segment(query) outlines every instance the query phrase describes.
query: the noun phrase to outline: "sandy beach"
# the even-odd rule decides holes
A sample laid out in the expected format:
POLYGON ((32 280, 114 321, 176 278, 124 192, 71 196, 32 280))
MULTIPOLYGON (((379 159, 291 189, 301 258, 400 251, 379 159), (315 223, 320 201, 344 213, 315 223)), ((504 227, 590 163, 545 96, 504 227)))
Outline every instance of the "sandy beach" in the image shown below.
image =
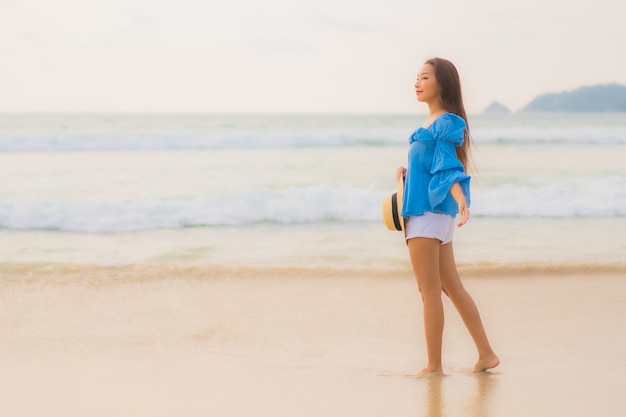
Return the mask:
POLYGON ((444 377, 417 378, 409 376, 421 368, 425 357, 419 296, 410 270, 309 269, 139 265, 118 267, 47 264, 35 265, 3 264, 0 272, 0 369, 1 415, 14 416, 272 416, 550 416, 622 416, 626 403, 622 390, 626 380, 626 306, 626 269, 621 265, 599 267, 499 265, 461 267, 465 283, 477 302, 493 344, 503 362, 490 373, 469 373, 475 359, 472 343, 449 301, 445 303, 444 377))

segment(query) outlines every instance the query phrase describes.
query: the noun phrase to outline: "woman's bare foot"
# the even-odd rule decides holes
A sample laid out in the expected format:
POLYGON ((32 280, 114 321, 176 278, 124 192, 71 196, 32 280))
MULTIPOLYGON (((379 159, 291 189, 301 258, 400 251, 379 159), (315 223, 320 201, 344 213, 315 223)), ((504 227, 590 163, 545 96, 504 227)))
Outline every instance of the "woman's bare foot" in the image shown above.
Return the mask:
POLYGON ((500 360, 496 355, 492 353, 491 355, 484 357, 479 357, 479 358, 473 369, 474 372, 483 372, 496 367, 500 364, 500 360))
POLYGON ((444 375, 444 374, 441 368, 434 368, 426 367, 420 371, 416 374, 414 376, 419 378, 431 376, 439 376, 444 375))

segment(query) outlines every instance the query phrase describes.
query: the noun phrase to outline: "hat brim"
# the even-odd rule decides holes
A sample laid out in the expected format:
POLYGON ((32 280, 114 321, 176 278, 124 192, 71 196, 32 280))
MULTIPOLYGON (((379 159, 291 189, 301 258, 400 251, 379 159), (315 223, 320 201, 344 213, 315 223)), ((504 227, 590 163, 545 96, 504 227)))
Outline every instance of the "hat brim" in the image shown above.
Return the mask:
POLYGON ((392 231, 404 231, 404 219, 401 214, 404 188, 404 177, 398 183, 397 191, 389 196, 385 197, 382 203, 382 217, 387 228, 392 231))

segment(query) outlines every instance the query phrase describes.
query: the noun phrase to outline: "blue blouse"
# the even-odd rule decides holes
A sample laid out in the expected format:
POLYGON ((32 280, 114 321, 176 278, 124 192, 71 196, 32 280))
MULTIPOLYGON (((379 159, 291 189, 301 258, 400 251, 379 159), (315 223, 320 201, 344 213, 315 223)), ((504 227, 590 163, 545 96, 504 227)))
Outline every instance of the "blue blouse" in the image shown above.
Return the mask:
POLYGON ((420 127, 412 133, 409 139, 408 165, 405 184, 402 208, 402 215, 406 217, 422 215, 427 211, 441 214, 456 215, 459 210, 456 202, 449 191, 454 183, 459 182, 466 199, 468 207, 470 203, 470 176, 465 174, 463 166, 456 154, 456 147, 462 145, 464 138, 465 121, 460 117, 451 113, 445 113, 440 116, 427 128, 420 127))

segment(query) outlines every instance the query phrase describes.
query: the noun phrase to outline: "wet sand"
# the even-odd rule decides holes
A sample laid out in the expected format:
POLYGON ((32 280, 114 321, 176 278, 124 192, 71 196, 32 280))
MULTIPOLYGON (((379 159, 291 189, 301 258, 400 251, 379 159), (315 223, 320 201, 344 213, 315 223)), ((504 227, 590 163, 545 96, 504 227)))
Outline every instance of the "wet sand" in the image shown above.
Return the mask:
POLYGON ((465 284, 479 306, 488 334, 503 363, 491 372, 476 374, 469 372, 476 358, 473 345, 451 304, 445 300, 444 377, 415 378, 407 376, 423 368, 425 357, 419 295, 409 270, 370 270, 140 266, 109 268, 84 265, 2 265, 0 271, 0 386, 2 415, 23 416, 251 416, 494 416, 621 416, 626 405, 622 390, 626 383, 626 274, 623 266, 490 266, 462 268, 465 284))

